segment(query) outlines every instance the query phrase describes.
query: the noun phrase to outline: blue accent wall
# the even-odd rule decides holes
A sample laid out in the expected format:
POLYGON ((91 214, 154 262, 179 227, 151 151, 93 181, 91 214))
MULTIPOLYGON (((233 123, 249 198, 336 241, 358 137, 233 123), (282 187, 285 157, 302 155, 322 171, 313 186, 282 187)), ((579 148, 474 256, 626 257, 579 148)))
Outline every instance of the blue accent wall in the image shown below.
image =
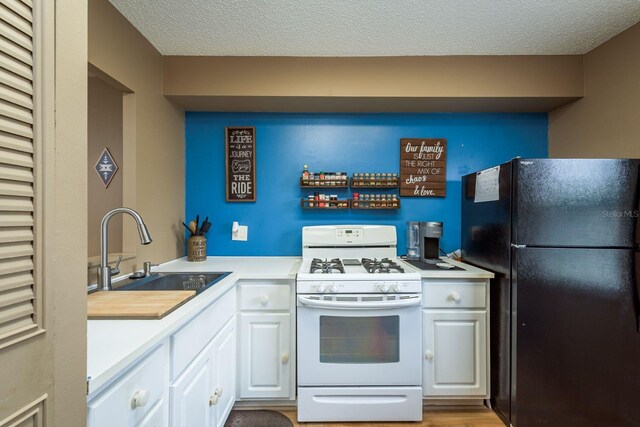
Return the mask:
MULTIPOLYGON (((440 246, 448 252, 460 247, 460 232, 461 176, 482 169, 507 161, 514 157, 548 157, 547 114, 444 114, 302 114, 268 113, 213 113, 187 112, 186 117, 186 218, 190 220, 197 214, 203 217, 208 215, 213 224, 208 236, 208 255, 271 256, 301 255, 301 227, 309 225, 344 224, 389 224, 398 227, 398 254, 405 254, 405 221, 444 221, 444 235, 440 246), (447 138, 447 195, 443 198, 401 198, 402 208, 397 211, 357 211, 353 210, 325 211, 302 210, 299 199, 311 193, 298 187, 303 164, 308 164, 311 171, 346 171, 350 175, 359 172, 399 172, 400 138, 447 138), (225 203, 225 179, 224 138, 226 126, 256 126, 257 201, 253 203, 225 203), (233 220, 249 227, 248 242, 231 241, 231 229, 233 220)), ((341 199, 350 197, 351 189, 333 189, 323 193, 337 193, 341 199)))

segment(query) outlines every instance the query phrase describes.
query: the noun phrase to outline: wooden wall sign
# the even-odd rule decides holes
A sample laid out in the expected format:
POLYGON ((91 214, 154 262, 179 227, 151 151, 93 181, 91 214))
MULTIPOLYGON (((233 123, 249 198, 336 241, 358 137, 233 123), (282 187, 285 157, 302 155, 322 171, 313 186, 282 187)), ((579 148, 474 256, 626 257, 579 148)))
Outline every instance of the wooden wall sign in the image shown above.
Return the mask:
POLYGON ((446 152, 447 140, 442 138, 429 138, 425 139, 413 138, 402 138, 400 145, 400 197, 444 197, 446 193, 446 152))
POLYGON ((226 186, 226 201, 231 202, 254 202, 256 199, 256 164, 255 155, 256 151, 255 140, 255 127, 227 127, 225 130, 225 152, 226 186))

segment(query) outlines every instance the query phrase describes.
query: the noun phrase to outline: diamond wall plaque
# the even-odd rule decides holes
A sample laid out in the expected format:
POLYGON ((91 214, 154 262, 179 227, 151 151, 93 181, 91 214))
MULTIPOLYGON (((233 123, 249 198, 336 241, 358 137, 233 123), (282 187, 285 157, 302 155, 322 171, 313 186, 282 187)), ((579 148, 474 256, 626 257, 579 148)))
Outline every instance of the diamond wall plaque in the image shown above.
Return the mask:
POLYGON ((107 188, 119 168, 116 163, 108 149, 105 147, 98 161, 95 166, 95 169, 100 177, 106 189, 107 188))

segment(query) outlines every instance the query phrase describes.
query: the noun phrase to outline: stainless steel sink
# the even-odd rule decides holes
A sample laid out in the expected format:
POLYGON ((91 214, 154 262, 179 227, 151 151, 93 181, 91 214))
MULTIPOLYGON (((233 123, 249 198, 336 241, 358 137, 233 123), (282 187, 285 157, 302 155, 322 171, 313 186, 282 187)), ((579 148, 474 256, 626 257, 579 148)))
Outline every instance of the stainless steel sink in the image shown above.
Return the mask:
POLYGON ((164 272, 160 273, 153 273, 146 277, 138 279, 128 279, 118 282, 114 282, 112 291, 134 291, 173 290, 196 290, 196 295, 208 289, 230 274, 230 272, 196 273, 177 273, 164 272))

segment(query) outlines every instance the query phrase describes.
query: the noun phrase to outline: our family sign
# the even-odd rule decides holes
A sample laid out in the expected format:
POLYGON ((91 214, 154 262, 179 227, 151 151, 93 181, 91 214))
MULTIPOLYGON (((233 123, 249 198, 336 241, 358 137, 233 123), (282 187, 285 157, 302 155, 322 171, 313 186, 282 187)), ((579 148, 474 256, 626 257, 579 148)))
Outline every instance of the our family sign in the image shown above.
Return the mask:
POLYGON ((400 197, 444 197, 446 193, 446 168, 447 140, 442 138, 429 138, 425 139, 413 138, 402 138, 400 145, 400 197))

